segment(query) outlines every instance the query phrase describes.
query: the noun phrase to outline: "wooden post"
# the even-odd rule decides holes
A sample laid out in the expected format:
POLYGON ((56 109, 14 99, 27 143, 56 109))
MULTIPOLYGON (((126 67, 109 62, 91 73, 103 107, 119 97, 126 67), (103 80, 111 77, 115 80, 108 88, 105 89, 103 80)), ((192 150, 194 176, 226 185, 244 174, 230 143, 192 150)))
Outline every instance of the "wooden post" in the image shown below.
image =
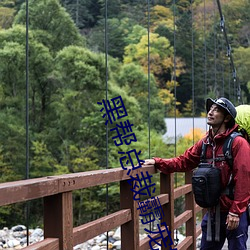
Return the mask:
POLYGON ((72 199, 72 192, 64 192, 66 193, 55 194, 57 195, 49 196, 44 198, 44 238, 59 238, 59 244, 60 250, 73 250, 73 222, 72 199))
MULTIPOLYGON (((193 242, 189 248, 187 249, 190 250, 195 250, 196 248, 196 211, 195 207, 196 207, 194 198, 193 193, 194 192, 191 192, 185 195, 185 210, 191 210, 192 212, 192 216, 186 223, 186 237, 188 236, 192 236, 193 238, 193 242)), ((186 172, 185 175, 185 183, 187 184, 191 184, 191 182, 192 172, 186 172)))
POLYGON ((126 223, 121 226, 121 249, 138 250, 139 250, 139 213, 137 209, 137 201, 133 200, 134 192, 130 190, 132 188, 129 184, 127 180, 125 180, 120 182, 120 199, 121 209, 130 209, 131 211, 131 215, 132 219, 131 221, 126 223))
MULTIPOLYGON (((162 206, 164 212, 164 216, 161 222, 166 222, 167 225, 171 233, 171 237, 174 243, 174 179, 173 174, 170 174, 166 175, 162 173, 160 173, 160 193, 163 194, 169 194, 169 202, 163 205, 162 206)), ((169 248, 168 242, 166 248, 162 243, 162 245, 161 249, 164 250, 170 249, 169 248)))

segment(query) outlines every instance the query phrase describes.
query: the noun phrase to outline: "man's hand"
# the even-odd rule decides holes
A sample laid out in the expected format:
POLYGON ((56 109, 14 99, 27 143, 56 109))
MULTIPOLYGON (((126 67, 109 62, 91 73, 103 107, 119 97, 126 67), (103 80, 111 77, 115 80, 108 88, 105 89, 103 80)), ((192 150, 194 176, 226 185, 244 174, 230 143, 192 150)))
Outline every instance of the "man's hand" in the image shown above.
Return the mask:
POLYGON ((155 165, 155 160, 153 159, 146 159, 144 163, 142 164, 145 165, 155 165))
POLYGON ((229 215, 228 213, 226 222, 227 226, 227 229, 230 230, 236 229, 239 225, 239 220, 241 219, 237 216, 234 216, 230 214, 229 215))

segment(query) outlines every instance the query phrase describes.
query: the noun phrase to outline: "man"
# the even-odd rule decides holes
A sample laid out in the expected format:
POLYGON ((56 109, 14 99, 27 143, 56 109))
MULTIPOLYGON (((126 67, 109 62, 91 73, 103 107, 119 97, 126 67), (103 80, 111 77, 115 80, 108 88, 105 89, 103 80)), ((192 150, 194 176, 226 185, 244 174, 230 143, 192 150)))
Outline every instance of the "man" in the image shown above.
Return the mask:
POLYGON ((204 138, 188 149, 183 154, 178 157, 170 159, 155 158, 145 160, 144 165, 153 165, 162 172, 166 174, 177 172, 182 172, 189 171, 197 167, 200 162, 200 158, 202 150, 202 144, 207 143, 206 158, 212 161, 216 168, 221 168, 221 184, 224 191, 230 181, 231 175, 234 187, 233 198, 229 198, 226 192, 221 195, 220 200, 220 234, 219 241, 215 241, 215 218, 214 211, 210 212, 212 227, 212 241, 207 241, 207 227, 208 211, 205 215, 202 221, 202 231, 201 250, 221 250, 227 237, 228 241, 228 250, 247 250, 246 242, 248 235, 248 228, 247 207, 250 200, 250 147, 248 142, 240 136, 235 137, 232 145, 233 165, 232 174, 229 166, 225 160, 217 161, 212 159, 223 157, 223 146, 226 139, 232 132, 238 130, 238 126, 235 122, 236 114, 236 110, 234 106, 228 99, 222 97, 216 100, 207 99, 206 103, 207 115, 207 124, 211 126, 204 138))

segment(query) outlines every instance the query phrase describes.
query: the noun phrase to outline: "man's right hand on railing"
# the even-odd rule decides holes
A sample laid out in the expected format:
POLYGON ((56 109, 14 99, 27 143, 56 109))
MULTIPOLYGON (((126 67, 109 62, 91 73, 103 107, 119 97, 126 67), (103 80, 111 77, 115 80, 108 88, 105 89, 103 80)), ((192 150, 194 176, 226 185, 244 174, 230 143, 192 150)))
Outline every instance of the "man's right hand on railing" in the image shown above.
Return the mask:
POLYGON ((153 159, 146 159, 144 163, 141 164, 143 165, 155 165, 155 160, 153 159))

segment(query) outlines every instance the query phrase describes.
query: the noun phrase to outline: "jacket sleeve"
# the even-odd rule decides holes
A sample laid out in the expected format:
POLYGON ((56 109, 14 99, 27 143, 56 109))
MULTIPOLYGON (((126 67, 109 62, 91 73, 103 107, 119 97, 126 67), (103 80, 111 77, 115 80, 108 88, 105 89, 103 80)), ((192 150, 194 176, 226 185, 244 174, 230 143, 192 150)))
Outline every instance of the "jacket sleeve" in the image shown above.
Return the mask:
POLYGON ((166 174, 172 173, 175 172, 184 172, 188 171, 197 167, 200 161, 201 150, 202 144, 202 139, 188 149, 183 154, 178 157, 167 159, 165 159, 154 157, 155 163, 156 168, 160 170, 162 172, 166 174))
POLYGON ((232 148, 233 160, 234 158, 233 167, 233 176, 235 185, 234 190, 234 200, 229 211, 235 213, 240 215, 241 214, 245 211, 250 200, 250 146, 248 142, 243 138, 239 136, 238 135, 233 142, 232 148))

